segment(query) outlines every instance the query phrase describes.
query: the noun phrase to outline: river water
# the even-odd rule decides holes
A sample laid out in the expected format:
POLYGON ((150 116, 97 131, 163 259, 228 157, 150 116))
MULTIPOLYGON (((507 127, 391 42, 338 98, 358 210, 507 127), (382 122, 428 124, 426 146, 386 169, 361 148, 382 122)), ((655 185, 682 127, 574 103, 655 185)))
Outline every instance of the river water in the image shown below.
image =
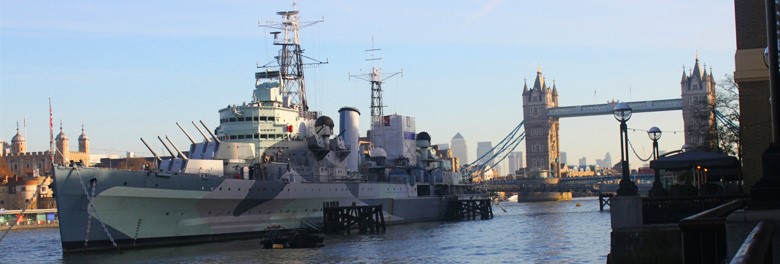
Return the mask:
POLYGON ((0 263, 243 263, 605 263, 610 241, 610 222, 609 211, 599 212, 598 199, 592 197, 558 202, 520 203, 504 202, 500 204, 507 212, 494 205, 494 219, 452 222, 432 222, 390 226, 386 233, 366 235, 330 235, 325 237, 325 247, 310 249, 285 249, 281 250, 261 249, 259 239, 209 243, 184 246, 129 250, 120 253, 113 251, 62 255, 58 229, 13 230, 0 244, 0 263))

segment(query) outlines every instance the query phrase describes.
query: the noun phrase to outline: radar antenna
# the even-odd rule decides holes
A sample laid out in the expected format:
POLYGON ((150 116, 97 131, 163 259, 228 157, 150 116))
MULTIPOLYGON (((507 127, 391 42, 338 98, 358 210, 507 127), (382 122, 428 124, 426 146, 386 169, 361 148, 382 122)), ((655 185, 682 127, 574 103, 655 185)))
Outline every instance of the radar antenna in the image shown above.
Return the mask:
MULTIPOLYGON (((277 74, 280 82, 280 92, 283 97, 285 107, 297 108, 301 117, 307 118, 313 118, 316 114, 308 111, 305 85, 303 69, 303 65, 320 64, 326 64, 327 62, 320 61, 303 55, 303 50, 300 46, 299 29, 307 27, 324 21, 324 19, 308 22, 298 23, 299 11, 295 10, 295 4, 293 4, 293 11, 282 11, 275 13, 283 18, 283 22, 279 23, 271 21, 266 21, 265 24, 258 23, 260 27, 282 30, 279 32, 270 32, 274 37, 274 45, 282 46, 281 47, 275 59, 262 66, 257 67, 279 69, 273 73, 277 74), (314 61, 313 63, 303 64, 304 58, 314 61)), ((262 76, 268 77, 267 73, 262 76)))

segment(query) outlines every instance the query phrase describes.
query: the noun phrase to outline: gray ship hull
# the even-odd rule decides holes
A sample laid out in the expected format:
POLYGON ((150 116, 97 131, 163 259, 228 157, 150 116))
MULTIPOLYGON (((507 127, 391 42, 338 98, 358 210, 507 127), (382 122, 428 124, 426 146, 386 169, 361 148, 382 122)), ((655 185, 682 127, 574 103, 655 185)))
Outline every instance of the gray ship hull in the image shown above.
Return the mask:
POLYGON ((337 202, 342 205, 382 205, 386 221, 391 224, 422 221, 441 220, 445 215, 447 199, 440 197, 416 197, 416 187, 405 183, 301 182, 259 181, 187 174, 166 175, 150 171, 131 171, 91 168, 76 169, 62 167, 55 169, 55 193, 60 221, 60 232, 64 252, 104 249, 113 247, 112 238, 118 247, 140 247, 256 237, 270 226, 280 226, 290 229, 304 228, 322 221, 322 202, 337 202))

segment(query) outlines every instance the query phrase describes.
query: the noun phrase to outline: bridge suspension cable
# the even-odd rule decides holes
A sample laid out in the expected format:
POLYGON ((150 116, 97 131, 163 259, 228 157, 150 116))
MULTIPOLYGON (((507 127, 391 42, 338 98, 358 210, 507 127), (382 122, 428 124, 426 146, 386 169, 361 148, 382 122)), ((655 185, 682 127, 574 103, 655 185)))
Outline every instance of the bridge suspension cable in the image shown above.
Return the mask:
POLYGON ((713 112, 716 118, 716 120, 723 124, 732 132, 738 135, 739 135, 739 126, 734 123, 723 114, 720 111, 713 109, 713 112))
POLYGON ((462 172, 463 175, 468 178, 473 178, 477 176, 472 176, 475 172, 484 171, 490 162, 494 160, 498 157, 500 157, 496 163, 499 163, 505 159, 525 138, 525 131, 518 133, 524 125, 524 121, 521 121, 510 133, 495 146, 479 157, 473 162, 466 165, 462 172), (493 154, 489 156, 490 153, 494 153, 493 154))

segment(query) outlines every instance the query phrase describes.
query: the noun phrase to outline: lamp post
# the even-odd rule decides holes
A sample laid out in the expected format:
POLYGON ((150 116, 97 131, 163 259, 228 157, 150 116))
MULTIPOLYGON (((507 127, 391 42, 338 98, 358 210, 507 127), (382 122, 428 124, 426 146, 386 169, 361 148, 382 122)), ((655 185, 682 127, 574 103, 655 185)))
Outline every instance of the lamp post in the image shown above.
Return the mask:
POLYGON ((621 102, 616 104, 613 110, 614 117, 620 122, 620 131, 621 157, 622 177, 619 183, 619 187, 617 191, 617 196, 637 196, 637 186, 629 179, 629 161, 627 127, 626 122, 631 118, 632 110, 630 106, 627 103, 621 102))
MULTIPOLYGON (((667 196, 668 192, 663 188, 660 178, 660 173, 658 169, 654 169, 654 180, 653 185, 649 193, 650 197, 656 197, 667 196)), ((653 142, 653 160, 657 160, 659 156, 658 144, 658 140, 661 138, 662 132, 660 129, 654 126, 650 128, 647 132, 649 137, 653 142)))

